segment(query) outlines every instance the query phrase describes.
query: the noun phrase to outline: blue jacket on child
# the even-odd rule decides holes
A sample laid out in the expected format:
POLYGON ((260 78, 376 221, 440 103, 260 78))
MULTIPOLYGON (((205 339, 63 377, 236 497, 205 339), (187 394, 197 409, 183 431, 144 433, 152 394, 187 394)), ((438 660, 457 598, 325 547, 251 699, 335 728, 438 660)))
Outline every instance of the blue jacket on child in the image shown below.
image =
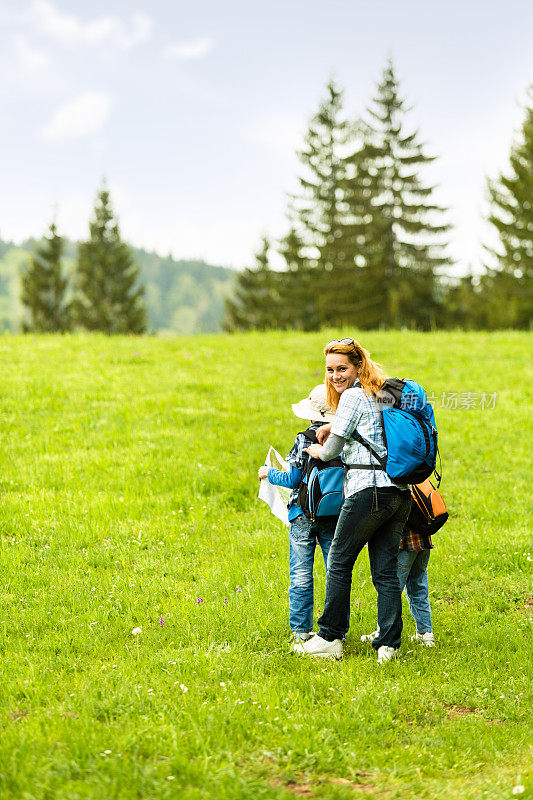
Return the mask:
MULTIPOLYGON (((292 490, 289 500, 288 507, 288 517, 289 523, 303 513, 301 508, 298 504, 298 491, 310 457, 304 450, 314 443, 303 433, 298 433, 292 448, 286 458, 289 465, 289 473, 271 468, 268 469, 268 479, 271 484, 285 487, 292 490)), ((317 431, 323 424, 322 422, 312 422, 308 428, 317 431)))

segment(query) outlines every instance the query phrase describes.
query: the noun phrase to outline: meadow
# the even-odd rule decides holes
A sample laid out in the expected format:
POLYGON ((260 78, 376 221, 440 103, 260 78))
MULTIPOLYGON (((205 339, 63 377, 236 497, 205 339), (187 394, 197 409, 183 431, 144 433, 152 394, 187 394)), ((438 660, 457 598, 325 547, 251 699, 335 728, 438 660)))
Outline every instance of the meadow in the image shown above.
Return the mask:
MULTIPOLYGON (((367 332, 358 337, 390 374, 415 378, 433 395, 443 461, 442 490, 450 510, 449 523, 437 534, 429 567, 436 647, 431 650, 410 643, 414 625, 404 600, 404 637, 399 660, 380 666, 360 635, 375 629, 375 597, 365 552, 354 568, 351 628, 342 662, 308 660, 292 653, 288 629, 288 533, 257 497, 257 471, 271 443, 285 455, 302 426, 289 407, 323 379, 322 346, 331 337, 354 332, 325 331, 320 334, 279 333, 175 338, 0 337, 2 459, 0 521, 2 600, 0 618, 0 795, 3 800, 161 799, 204 800, 319 798, 492 798, 533 797, 531 709, 533 619, 530 418, 533 395, 530 335, 523 333, 461 333, 367 332)), ((316 558, 316 614, 324 601, 324 568, 316 558)))

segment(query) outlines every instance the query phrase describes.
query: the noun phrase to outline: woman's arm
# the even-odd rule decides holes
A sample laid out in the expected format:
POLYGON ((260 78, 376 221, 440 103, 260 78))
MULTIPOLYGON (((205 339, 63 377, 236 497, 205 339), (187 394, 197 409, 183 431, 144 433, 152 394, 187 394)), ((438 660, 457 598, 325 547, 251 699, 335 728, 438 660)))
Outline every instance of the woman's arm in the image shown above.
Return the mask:
POLYGON ((324 445, 313 445, 305 451, 314 458, 318 458, 324 462, 331 460, 340 454, 342 451, 347 439, 332 433, 331 433, 326 441, 324 445))

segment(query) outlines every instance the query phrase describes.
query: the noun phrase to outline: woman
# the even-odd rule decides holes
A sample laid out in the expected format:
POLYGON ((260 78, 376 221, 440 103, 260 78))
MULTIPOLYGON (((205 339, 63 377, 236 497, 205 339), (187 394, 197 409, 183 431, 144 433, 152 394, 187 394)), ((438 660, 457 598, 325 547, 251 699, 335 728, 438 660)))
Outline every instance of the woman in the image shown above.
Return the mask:
POLYGON ((319 633, 298 647, 298 652, 310 655, 341 658, 343 649, 342 638, 349 609, 352 570, 360 550, 368 543, 372 579, 378 595, 378 618, 379 634, 372 643, 378 654, 378 664, 394 658, 400 645, 402 625, 401 608, 401 593, 397 574, 399 545, 402 531, 410 509, 411 497, 408 486, 393 483, 367 448, 352 436, 359 435, 381 457, 386 455, 381 414, 375 398, 386 378, 380 366, 371 360, 367 351, 351 338, 330 341, 325 347, 327 396, 328 404, 337 411, 324 445, 312 445, 308 450, 309 454, 326 462, 341 453, 347 467, 344 488, 345 498, 329 554, 324 613, 318 620, 319 633))

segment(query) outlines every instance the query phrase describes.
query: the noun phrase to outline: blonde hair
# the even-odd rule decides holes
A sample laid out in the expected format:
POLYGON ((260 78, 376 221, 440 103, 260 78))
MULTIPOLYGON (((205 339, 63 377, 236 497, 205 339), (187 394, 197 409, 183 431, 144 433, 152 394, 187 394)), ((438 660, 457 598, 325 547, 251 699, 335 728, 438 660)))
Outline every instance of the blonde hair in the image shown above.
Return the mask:
MULTIPOLYGON (((368 351, 355 340, 353 344, 342 344, 338 342, 331 343, 324 348, 324 357, 333 353, 347 356, 349 360, 358 370, 358 379, 367 395, 376 395, 382 387, 387 377, 381 365, 371 359, 368 351)), ((338 407, 340 395, 329 380, 326 372, 325 379, 328 403, 335 411, 338 407)))

